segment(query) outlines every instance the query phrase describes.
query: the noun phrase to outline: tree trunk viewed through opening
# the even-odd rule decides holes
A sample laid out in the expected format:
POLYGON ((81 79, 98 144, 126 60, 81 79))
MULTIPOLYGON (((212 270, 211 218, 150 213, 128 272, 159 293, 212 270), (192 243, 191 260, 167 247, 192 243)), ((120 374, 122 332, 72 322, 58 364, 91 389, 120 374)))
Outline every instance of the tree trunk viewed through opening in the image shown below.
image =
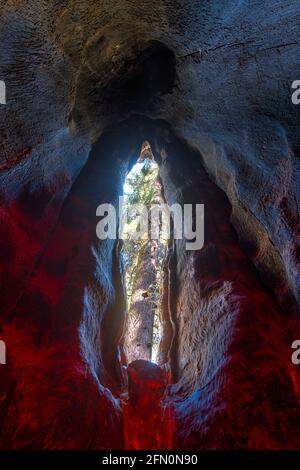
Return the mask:
POLYGON ((127 358, 129 363, 137 359, 151 360, 152 354, 153 340, 154 318, 152 294, 152 287, 156 281, 156 257, 153 249, 152 242, 145 242, 138 254, 137 264, 132 287, 133 291, 128 314, 128 322, 126 338, 126 346, 127 358))
MULTIPOLYGON (((245 451, 300 449, 300 1, 167 0, 161 1, 1 0, 0 9, 0 450, 8 451, 53 450, 95 450, 98 463, 102 450, 112 457, 114 450, 179 450, 185 453, 207 450, 245 451), (124 238, 122 210, 137 204, 146 206, 146 222, 152 221, 150 207, 163 203, 155 222, 162 230, 162 237, 124 238), (165 210, 172 214, 167 233, 164 227, 165 210)), ((125 225, 128 230, 139 227, 133 212, 125 225)))
MULTIPOLYGON (((123 254, 125 269, 125 276, 127 296, 128 312, 125 336, 125 345, 128 363, 138 359, 151 360, 155 362, 160 338, 160 321, 159 317, 160 303, 160 295, 163 263, 166 252, 166 241, 163 237, 164 233, 160 233, 160 237, 157 241, 150 238, 150 208, 162 203, 161 185, 159 180, 158 167, 153 158, 149 144, 145 143, 142 148, 140 159, 127 176, 124 187, 127 211, 135 204, 143 204, 148 212, 148 235, 136 240, 128 239, 124 241, 123 254)), ((133 228, 137 222, 129 218, 127 229, 133 228)))

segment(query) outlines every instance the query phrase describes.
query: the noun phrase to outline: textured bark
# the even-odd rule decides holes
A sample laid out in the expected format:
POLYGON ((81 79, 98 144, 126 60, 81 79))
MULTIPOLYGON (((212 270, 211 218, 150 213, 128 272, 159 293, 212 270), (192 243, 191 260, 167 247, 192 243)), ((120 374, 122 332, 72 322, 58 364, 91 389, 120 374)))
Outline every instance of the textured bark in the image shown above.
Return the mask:
MULTIPOLYGON (((171 397, 182 400, 176 403, 177 428, 175 448, 196 449, 228 449, 299 448, 299 438, 296 430, 300 425, 298 418, 300 409, 300 374, 291 361, 291 337, 300 335, 299 320, 293 312, 283 312, 275 298, 262 282, 250 260, 242 249, 230 222, 231 208, 225 195, 210 181, 201 164, 196 162, 194 152, 170 134, 164 144, 163 160, 160 171, 168 204, 176 201, 182 203, 199 202, 205 203, 205 245, 201 251, 185 252, 184 240, 176 243, 177 263, 174 267, 177 279, 177 290, 173 310, 177 334, 172 346, 176 348, 177 367, 174 371, 177 381, 171 388, 171 397)), ((156 143, 156 148, 162 148, 162 143, 156 143)))
POLYGON ((123 332, 125 311, 119 265, 118 244, 111 242, 98 243, 95 233, 97 204, 115 200, 121 192, 123 175, 139 154, 142 143, 148 139, 158 161, 168 202, 202 202, 206 205, 205 247, 199 252, 186 254, 183 243, 177 242, 172 255, 168 281, 168 327, 175 329, 163 357, 171 363, 175 380, 168 397, 175 405, 177 426, 174 446, 186 449, 219 449, 300 448, 300 372, 291 362, 291 342, 300 337, 298 309, 300 304, 299 193, 299 107, 292 105, 290 86, 299 70, 299 0, 236 1, 220 0, 177 0, 155 1, 33 0, 0 2, 0 77, 7 85, 7 106, 0 106, 0 256, 0 337, 7 345, 7 365, 0 365, 0 448, 39 449, 124 448, 124 432, 119 394, 124 389, 126 360, 120 339, 123 332), (110 137, 104 130, 113 125, 110 137))
POLYGON ((156 256, 154 252, 154 243, 149 240, 143 244, 139 252, 134 282, 132 288, 133 293, 127 321, 126 350, 129 363, 138 359, 151 360, 153 337, 153 330, 154 320, 152 287, 156 282, 156 256))
POLYGON ((153 450, 172 450, 173 446, 175 426, 174 407, 170 404, 163 403, 163 398, 166 387, 166 377, 164 371, 154 364, 146 361, 137 360, 131 363, 128 367, 129 392, 127 401, 123 403, 124 423, 125 450, 138 450, 142 449, 153 450))
MULTIPOLYGON (((119 343, 125 317, 125 305, 113 270, 118 269, 117 254, 114 241, 98 241, 96 235, 96 208, 100 203, 115 200, 122 187, 123 176, 118 165, 132 153, 138 152, 141 144, 130 137, 128 128, 119 127, 118 134, 106 132, 92 151, 88 164, 78 178, 65 202, 58 220, 45 249, 39 258, 22 294, 16 301, 17 305, 6 318, 2 309, 1 337, 7 345, 7 365, 1 366, 0 389, 1 448, 24 449, 58 449, 123 448, 123 439, 121 405, 117 399, 122 383, 122 372, 119 361, 121 353, 119 343), (109 156, 106 167, 98 164, 103 155, 109 156), (118 154, 115 148, 116 137, 122 144, 118 154), (81 432, 84 427, 90 432, 81 432)), ((23 211, 25 219, 33 216, 21 205, 18 210, 23 211)), ((30 202, 34 205, 34 194, 30 202)))

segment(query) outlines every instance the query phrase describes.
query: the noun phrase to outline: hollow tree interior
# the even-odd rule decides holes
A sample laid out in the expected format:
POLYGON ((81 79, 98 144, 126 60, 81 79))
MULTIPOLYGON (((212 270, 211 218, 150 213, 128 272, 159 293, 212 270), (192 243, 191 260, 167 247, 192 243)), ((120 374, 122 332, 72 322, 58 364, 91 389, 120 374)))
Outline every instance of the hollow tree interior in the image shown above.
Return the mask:
POLYGON ((25 1, 1 1, 0 79, 6 84, 6 105, 0 105, 1 160, 0 165, 0 339, 6 347, 6 360, 0 366, 0 448, 25 450, 50 449, 141 449, 222 450, 300 449, 300 367, 292 361, 293 343, 300 338, 299 299, 300 278, 299 273, 299 108, 291 101, 291 85, 299 76, 299 2, 271 0, 253 2, 213 0, 119 1, 71 0, 25 1), (96 235, 97 207, 102 203, 115 205, 124 192, 124 180, 144 152, 157 164, 163 200, 167 205, 204 204, 204 246, 198 250, 186 250, 186 239, 171 238, 166 249, 159 289, 160 335, 156 360, 135 363, 126 356, 128 309, 123 258, 123 243, 121 238, 101 240, 96 235), (148 396, 149 386, 161 404, 173 412, 166 425, 162 424, 148 396), (128 394, 132 393, 132 409, 125 406, 128 394))

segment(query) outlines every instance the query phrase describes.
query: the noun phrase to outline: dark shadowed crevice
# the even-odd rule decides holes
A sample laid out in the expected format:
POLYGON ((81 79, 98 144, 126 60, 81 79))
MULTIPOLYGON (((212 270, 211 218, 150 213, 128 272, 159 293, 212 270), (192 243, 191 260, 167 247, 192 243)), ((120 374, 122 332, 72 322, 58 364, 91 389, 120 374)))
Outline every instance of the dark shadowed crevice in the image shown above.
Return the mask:
POLYGON ((131 68, 132 72, 127 74, 119 96, 124 96, 124 102, 132 103, 133 107, 147 105, 151 100, 167 93, 171 92, 175 84, 176 70, 175 56, 171 50, 161 43, 157 42, 151 42, 138 56, 131 68))
POLYGON ((77 132, 83 132, 84 129, 91 133, 90 125, 94 122, 93 136, 101 133, 104 128, 126 119, 134 113, 140 113, 144 115, 150 115, 162 106, 162 99, 173 91, 177 80, 176 65, 176 58, 174 52, 160 41, 148 41, 132 47, 133 50, 117 53, 112 64, 111 58, 106 57, 105 48, 97 43, 92 46, 97 49, 92 51, 95 61, 98 53, 99 59, 105 61, 105 67, 100 75, 95 74, 91 79, 90 74, 86 75, 87 71, 83 69, 77 80, 76 98, 69 116, 69 126, 77 132), (108 70, 112 70, 109 75, 108 70))
POLYGON ((117 76, 110 81, 104 93, 104 99, 109 105, 108 112, 117 113, 118 118, 125 116, 133 112, 139 112, 146 113, 150 112, 154 105, 159 105, 160 98, 173 90, 176 80, 176 62, 174 53, 162 43, 154 41, 145 46, 145 47, 137 56, 134 60, 125 61, 123 66, 117 76))

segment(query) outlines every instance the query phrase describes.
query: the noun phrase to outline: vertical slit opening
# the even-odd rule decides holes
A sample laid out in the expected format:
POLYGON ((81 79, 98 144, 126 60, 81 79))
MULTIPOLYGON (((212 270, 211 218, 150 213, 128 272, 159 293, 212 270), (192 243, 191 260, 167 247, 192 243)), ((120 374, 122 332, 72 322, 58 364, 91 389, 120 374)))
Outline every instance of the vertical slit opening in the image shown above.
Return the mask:
POLYGON ((162 187, 159 176, 159 168, 154 159, 149 142, 145 141, 142 146, 139 159, 128 174, 124 182, 123 227, 123 263, 125 270, 125 282, 127 302, 127 318, 124 336, 124 343, 128 363, 141 359, 157 363, 159 344, 162 337, 161 308, 161 300, 163 280, 163 272, 164 262, 167 256, 168 240, 167 234, 162 223, 162 214, 153 208, 163 205, 162 187))

